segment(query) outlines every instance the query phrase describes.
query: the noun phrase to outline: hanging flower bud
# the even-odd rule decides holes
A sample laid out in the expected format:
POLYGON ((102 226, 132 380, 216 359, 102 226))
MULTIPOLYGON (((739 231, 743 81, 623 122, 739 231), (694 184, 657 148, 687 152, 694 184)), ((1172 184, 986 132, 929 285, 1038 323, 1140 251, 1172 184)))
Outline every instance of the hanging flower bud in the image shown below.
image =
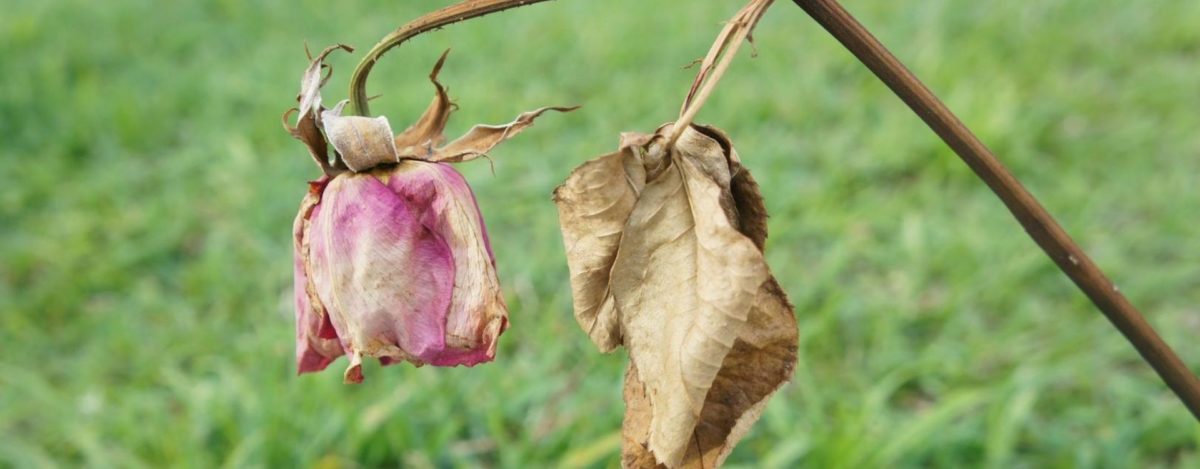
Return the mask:
MULTIPOLYGON (((300 248, 311 297, 326 311, 324 318, 334 329, 352 363, 346 374, 347 381, 361 382, 360 362, 364 355, 380 358, 386 364, 400 361, 441 366, 472 365, 494 358, 496 339, 507 325, 506 309, 495 272, 494 261, 474 197, 462 176, 447 164, 417 161, 406 162, 359 173, 343 173, 324 185, 313 208, 303 220, 300 248)), ((316 324, 317 347, 321 344, 323 322, 316 324)))
POLYGON ((320 53, 302 79, 301 108, 296 127, 287 129, 307 144, 327 176, 311 183, 294 226, 297 335, 297 360, 300 373, 319 371, 343 353, 350 357, 345 382, 362 382, 362 357, 376 357, 385 365, 404 361, 439 366, 473 365, 494 359, 498 336, 507 328, 507 311, 496 274, 493 255, 474 195, 463 177, 447 163, 473 160, 532 124, 534 119, 547 110, 567 111, 574 108, 545 108, 520 115, 514 122, 499 126, 475 126, 465 136, 444 146, 442 131, 454 106, 436 77, 447 56, 442 55, 430 76, 437 93, 419 122, 395 136, 386 117, 342 116, 345 101, 328 110, 320 106, 322 60, 335 47, 320 53), (334 162, 327 161, 325 136, 335 149, 334 162))

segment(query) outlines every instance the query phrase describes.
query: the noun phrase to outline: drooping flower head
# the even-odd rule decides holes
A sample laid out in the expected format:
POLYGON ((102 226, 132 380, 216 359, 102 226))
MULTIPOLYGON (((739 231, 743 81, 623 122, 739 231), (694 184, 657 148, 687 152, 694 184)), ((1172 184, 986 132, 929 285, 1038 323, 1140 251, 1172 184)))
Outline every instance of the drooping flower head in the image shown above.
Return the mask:
POLYGON ((416 123, 395 136, 386 117, 343 116, 344 101, 330 110, 321 106, 323 59, 340 45, 326 49, 314 59, 302 78, 296 127, 286 126, 290 133, 305 143, 326 175, 310 183, 294 225, 297 364, 300 373, 320 371, 344 353, 350 360, 345 376, 346 382, 362 382, 362 357, 376 357, 385 365, 406 361, 416 365, 471 366, 494 359, 498 336, 508 327, 507 311, 495 271, 494 259, 483 220, 469 185, 449 163, 473 160, 532 124, 535 118, 547 110, 566 111, 570 108, 544 108, 525 113, 507 125, 474 127, 464 136, 444 146, 443 129, 454 106, 437 77, 445 59, 444 53, 429 76, 437 91, 432 103, 416 123), (328 161, 326 139, 334 148, 334 161, 328 161))

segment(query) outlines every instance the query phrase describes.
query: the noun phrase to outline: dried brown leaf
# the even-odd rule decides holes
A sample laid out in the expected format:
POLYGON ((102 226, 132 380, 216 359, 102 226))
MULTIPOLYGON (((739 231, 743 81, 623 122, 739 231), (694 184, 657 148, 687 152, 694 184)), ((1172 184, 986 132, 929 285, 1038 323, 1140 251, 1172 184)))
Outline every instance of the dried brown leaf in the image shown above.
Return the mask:
POLYGON ((430 160, 440 162, 458 162, 469 161, 484 155, 499 144, 533 125, 535 119, 547 111, 569 112, 579 108, 579 105, 570 107, 545 107, 520 114, 514 121, 503 125, 477 125, 471 128, 466 134, 434 152, 430 160))
POLYGON ((322 111, 320 90, 329 77, 322 77, 321 70, 327 66, 324 62, 325 58, 334 51, 339 49, 349 52, 353 52, 353 48, 342 43, 324 48, 312 61, 302 76, 301 83, 301 90, 298 96, 300 119, 311 113, 315 117, 322 111))
POLYGON ((282 117, 284 129, 293 137, 305 144, 313 159, 324 172, 328 174, 330 170, 327 151, 327 145, 323 135, 310 114, 300 117, 296 126, 289 125, 287 121, 291 114, 298 111, 297 108, 290 108, 282 117))
POLYGON ((767 267, 761 248, 765 235, 765 213, 756 185, 739 163, 730 143, 718 130, 692 126, 672 148, 662 145, 673 128, 668 124, 652 136, 626 134, 621 150, 581 165, 555 192, 568 256, 577 320, 602 351, 625 345, 631 361, 626 383, 627 413, 623 432, 625 465, 637 467, 661 463, 669 467, 710 467, 720 463, 759 415, 768 397, 790 377, 796 356, 797 336, 792 308, 767 267))
POLYGON ((320 89, 328 79, 329 75, 322 76, 321 71, 329 67, 322 62, 332 52, 340 49, 351 53, 354 49, 345 45, 338 44, 324 49, 315 58, 311 58, 311 63, 302 75, 300 92, 297 97, 298 107, 285 113, 283 117, 284 127, 292 136, 305 144, 314 160, 326 174, 332 173, 328 157, 327 141, 321 131, 320 113, 322 112, 320 89), (294 111, 298 113, 297 122, 294 127, 287 124, 287 117, 294 111))

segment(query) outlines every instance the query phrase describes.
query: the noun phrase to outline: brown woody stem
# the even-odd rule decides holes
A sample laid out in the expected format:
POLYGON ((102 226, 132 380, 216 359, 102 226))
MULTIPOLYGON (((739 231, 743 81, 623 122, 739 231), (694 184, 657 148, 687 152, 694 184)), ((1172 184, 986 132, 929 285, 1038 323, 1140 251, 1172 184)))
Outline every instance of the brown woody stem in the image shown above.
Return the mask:
POLYGON ((359 62, 352 75, 349 94, 354 114, 364 116, 369 115, 368 96, 366 92, 366 84, 368 76, 374 65, 384 53, 417 35, 461 21, 512 8, 543 2, 549 0, 468 0, 446 7, 422 16, 386 36, 367 52, 366 56, 359 62))
POLYGON ((1130 342, 1195 416, 1200 421, 1200 382, 1136 309, 1040 204, 970 130, 925 86, 863 26, 835 0, 793 0, 853 54, 911 108, 992 190, 1003 202, 1030 236, 1074 283, 1082 290, 1110 321, 1130 342))

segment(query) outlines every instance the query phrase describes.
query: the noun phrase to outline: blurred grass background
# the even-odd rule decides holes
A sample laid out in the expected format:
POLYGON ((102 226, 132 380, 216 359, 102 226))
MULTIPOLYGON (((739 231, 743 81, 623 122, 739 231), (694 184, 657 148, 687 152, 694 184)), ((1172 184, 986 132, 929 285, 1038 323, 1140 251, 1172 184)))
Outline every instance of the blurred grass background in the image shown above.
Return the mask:
MULTIPOLYGON (((495 175, 485 161, 459 166, 474 186, 490 229, 513 321, 496 362, 468 370, 369 366, 366 385, 344 386, 339 360, 325 374, 294 374, 290 229, 299 201, 317 171, 303 147, 280 128, 279 115, 292 104, 305 61, 303 47, 343 42, 365 49, 400 24, 445 1, 6 1, 0 20, 0 444, 0 467, 612 467, 618 462, 623 354, 599 355, 574 322, 552 190, 575 165, 615 147, 620 131, 648 131, 673 118, 694 72, 681 67, 701 55, 737 1, 563 0, 485 18, 421 37, 386 56, 371 79, 375 110, 402 127, 423 108, 432 92, 424 76, 443 48, 455 49, 441 76, 461 106, 448 133, 457 135, 475 122, 503 123, 520 111, 543 105, 583 103, 580 112, 542 117, 537 126, 494 152, 495 175)), ((1129 346, 1036 248, 987 189, 890 93, 791 3, 780 0, 757 30, 757 59, 744 53, 698 120, 726 129, 763 187, 771 214, 769 260, 796 307, 802 342, 798 370, 730 460, 730 467, 1200 467, 1200 427, 1129 346)), ((1200 2, 1089 0, 1018 2, 845 0, 848 7, 961 115, 1045 204, 1196 371, 1200 358, 1200 2)), ((342 54, 325 98, 340 100, 356 57, 342 54)))

